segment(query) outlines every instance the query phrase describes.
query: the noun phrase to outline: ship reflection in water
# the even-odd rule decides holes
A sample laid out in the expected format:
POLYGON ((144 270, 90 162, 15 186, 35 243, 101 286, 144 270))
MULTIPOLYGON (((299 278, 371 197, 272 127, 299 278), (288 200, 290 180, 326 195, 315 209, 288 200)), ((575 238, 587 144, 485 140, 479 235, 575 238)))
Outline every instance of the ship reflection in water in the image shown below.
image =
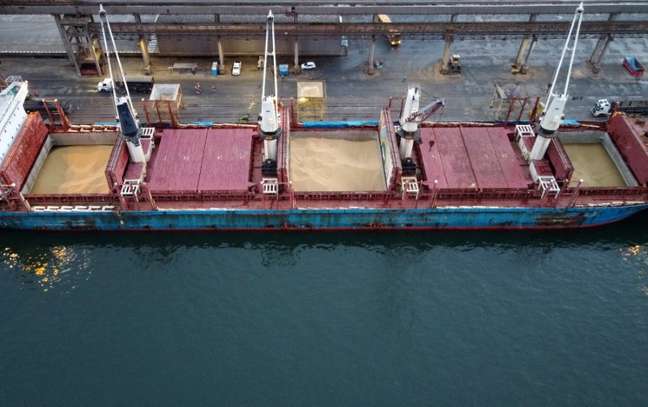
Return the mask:
POLYGON ((0 235, 0 365, 6 373, 0 389, 0 405, 51 405, 50 400, 65 400, 66 405, 130 405, 134 399, 150 400, 155 405, 201 405, 217 396, 219 405, 474 405, 476 400, 496 400, 497 405, 554 405, 557 395, 579 394, 576 405, 646 405, 645 357, 648 341, 645 334, 648 311, 648 215, 640 215, 632 220, 601 228, 555 232, 508 232, 202 233, 46 233, 6 232, 0 235), (468 391, 458 391, 457 383, 464 383, 468 391))
POLYGON ((648 215, 640 215, 632 220, 600 228, 589 229, 587 234, 577 230, 565 230, 559 234, 549 231, 544 232, 512 231, 498 233, 484 232, 433 231, 425 232, 366 232, 344 233, 333 232, 251 233, 178 232, 159 235, 140 233, 113 233, 102 235, 46 232, 42 233, 7 231, 0 238, 0 267, 6 271, 13 271, 23 284, 40 287, 45 291, 62 285, 65 291, 77 288, 81 282, 90 279, 97 269, 104 278, 124 272, 111 265, 114 257, 121 257, 120 263, 129 264, 121 268, 135 273, 183 270, 191 273, 193 262, 198 270, 212 264, 221 273, 229 268, 241 266, 217 253, 227 252, 242 256, 252 272, 277 268, 294 269, 313 256, 329 256, 334 252, 343 257, 353 253, 371 253, 374 258, 382 258, 395 268, 416 266, 425 263, 425 259, 435 253, 459 253, 489 251, 508 254, 518 258, 521 264, 540 261, 550 252, 568 250, 576 254, 597 250, 603 252, 612 251, 639 271, 644 293, 648 294, 648 230, 648 215))
MULTIPOLYGON (((1 260, 4 266, 9 269, 20 271, 20 277, 27 284, 32 284, 42 288, 45 292, 57 285, 63 280, 68 278, 74 280, 87 279, 92 270, 88 267, 89 263, 84 250, 62 245, 46 246, 37 245, 36 247, 27 247, 5 246, 0 253, 1 260)), ((72 289, 76 288, 76 283, 74 282, 67 288, 72 289)))

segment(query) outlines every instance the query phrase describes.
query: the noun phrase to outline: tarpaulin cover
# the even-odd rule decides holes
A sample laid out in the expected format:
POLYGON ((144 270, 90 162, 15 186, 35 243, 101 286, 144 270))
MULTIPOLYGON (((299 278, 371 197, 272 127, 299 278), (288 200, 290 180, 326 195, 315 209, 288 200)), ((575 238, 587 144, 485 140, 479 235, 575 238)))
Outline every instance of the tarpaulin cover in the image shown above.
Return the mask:
POLYGON ((625 56, 625 61, 628 66, 628 68, 634 71, 640 71, 644 69, 642 64, 639 62, 635 56, 625 56))

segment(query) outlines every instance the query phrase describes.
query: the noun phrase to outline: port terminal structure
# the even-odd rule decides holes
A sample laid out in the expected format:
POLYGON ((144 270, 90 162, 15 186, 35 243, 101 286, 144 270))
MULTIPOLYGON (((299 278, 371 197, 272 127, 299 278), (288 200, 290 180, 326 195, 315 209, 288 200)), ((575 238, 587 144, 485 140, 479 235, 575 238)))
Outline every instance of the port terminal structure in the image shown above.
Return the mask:
MULTIPOLYGON (((323 0, 301 2, 280 0, 271 3, 274 14, 283 18, 275 23, 279 39, 288 38, 293 42, 294 68, 299 69, 300 39, 316 36, 341 36, 366 39, 368 43, 368 73, 373 75, 375 64, 374 57, 377 38, 390 32, 399 32, 403 38, 444 38, 444 51, 439 65, 441 73, 450 73, 447 68, 452 61, 452 44, 458 38, 520 38, 520 44, 512 68, 513 73, 526 74, 530 55, 538 39, 559 36, 569 28, 567 19, 557 20, 546 16, 569 15, 573 10, 573 2, 562 0, 506 0, 497 2, 446 0, 437 2, 390 0, 373 1, 355 0, 341 4, 337 1, 323 0), (314 16, 339 17, 338 23, 312 22, 314 16), (377 22, 372 18, 379 14, 388 14, 394 17, 391 24, 377 22), (430 21, 410 22, 412 16, 428 16, 430 21), (476 22, 474 16, 484 17, 476 22)), ((94 63, 93 73, 102 76, 104 57, 100 39, 100 25, 95 15, 101 2, 111 15, 118 17, 127 16, 112 24, 115 37, 137 38, 145 72, 150 72, 150 42, 155 42, 159 34, 207 34, 217 42, 219 62, 224 66, 228 40, 255 35, 261 37, 265 32, 265 24, 248 22, 250 17, 264 17, 271 4, 261 0, 212 1, 186 0, 103 0, 90 0, 82 2, 67 0, 20 0, 0 2, 0 14, 53 15, 68 57, 79 75, 83 72, 84 61, 94 63), (213 16, 213 23, 198 22, 168 23, 160 21, 153 22, 142 17, 161 15, 198 16, 213 16), (239 22, 232 18, 232 10, 236 10, 236 16, 248 18, 239 22)), ((582 23, 581 36, 598 38, 588 62, 593 71, 597 72, 610 42, 616 37, 648 34, 648 1, 622 1, 592 0, 587 3, 589 12, 598 16, 582 23)))

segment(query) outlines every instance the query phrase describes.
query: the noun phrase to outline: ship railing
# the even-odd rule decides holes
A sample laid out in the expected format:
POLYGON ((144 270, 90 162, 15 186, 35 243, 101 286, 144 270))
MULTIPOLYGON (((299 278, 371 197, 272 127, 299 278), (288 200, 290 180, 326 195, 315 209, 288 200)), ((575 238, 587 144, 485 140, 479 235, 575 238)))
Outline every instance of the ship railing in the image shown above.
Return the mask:
MULTIPOLYGON (((648 187, 586 187, 582 186, 578 190, 579 195, 592 196, 602 195, 613 196, 639 196, 648 194, 648 187)), ((576 188, 569 187, 563 190, 568 193, 572 192, 576 192, 576 188)))
POLYGON ((56 204, 77 204, 81 203, 88 204, 86 203, 105 204, 115 204, 119 201, 111 194, 28 194, 24 196, 31 205, 56 204))
MULTIPOLYGON (((482 199, 514 199, 518 200, 525 199, 540 199, 540 194, 537 190, 520 188, 483 188, 479 189, 473 188, 439 188, 436 193, 436 199, 473 199, 477 200, 482 199)), ((424 199, 429 196, 435 196, 432 190, 422 195, 420 199, 424 199)))
MULTIPOLYGON (((105 172, 107 177, 112 185, 121 185, 128 163, 129 158, 126 144, 121 136, 116 142, 111 153, 105 172)), ((118 188, 114 189, 118 191, 118 188)))
POLYGON ((576 187, 563 188, 563 196, 570 197, 572 206, 576 204, 580 199, 580 203, 587 202, 615 201, 622 202, 627 202, 628 200, 639 201, 648 201, 648 187, 584 187, 580 185, 576 187))
MULTIPOLYGON (((485 199, 539 199, 540 195, 537 190, 525 189, 493 189, 455 188, 442 188, 435 190, 420 190, 418 200, 441 199, 472 199, 476 200, 485 199)), ((298 200, 347 200, 366 201, 387 200, 395 198, 401 198, 401 194, 395 194, 391 192, 341 192, 311 191, 309 192, 295 192, 294 197, 298 200)))
MULTIPOLYGON (((467 200, 476 202, 486 200, 540 200, 540 195, 537 190, 517 189, 450 189, 442 188, 435 191, 429 191, 421 192, 418 200, 467 200)), ((263 199, 261 194, 245 191, 203 191, 197 192, 175 191, 166 191, 162 192, 152 192, 152 197, 157 201, 241 201, 246 202, 263 199)), ((613 188, 593 187, 583 187, 579 188, 564 188, 561 193, 561 197, 585 196, 595 199, 613 199, 623 201, 630 197, 634 197, 639 200, 648 200, 648 187, 617 187, 613 188)), ((24 197, 31 205, 80 204, 116 204, 120 201, 115 195, 109 194, 28 194, 24 197)), ((384 201, 400 198, 400 194, 395 195, 391 192, 293 192, 295 201, 384 201)), ((279 200, 286 200, 291 198, 286 194, 280 194, 279 200)))
POLYGON ((71 123, 58 99, 42 99, 43 106, 48 118, 48 124, 51 130, 57 130, 64 131, 70 128, 71 123))
POLYGON ((115 211, 117 207, 114 205, 36 205, 31 207, 31 210, 35 212, 111 212, 115 211))
POLYGON ((255 198, 255 194, 250 192, 232 191, 205 191, 197 192, 175 191, 157 191, 155 192, 151 191, 152 197, 157 201, 243 201, 247 202, 252 200, 255 198))
POLYGON ((327 191, 319 192, 315 191, 313 192, 295 192, 293 197, 297 200, 308 201, 337 201, 341 200, 346 201, 372 201, 387 200, 395 196, 390 192, 325 192, 327 191))

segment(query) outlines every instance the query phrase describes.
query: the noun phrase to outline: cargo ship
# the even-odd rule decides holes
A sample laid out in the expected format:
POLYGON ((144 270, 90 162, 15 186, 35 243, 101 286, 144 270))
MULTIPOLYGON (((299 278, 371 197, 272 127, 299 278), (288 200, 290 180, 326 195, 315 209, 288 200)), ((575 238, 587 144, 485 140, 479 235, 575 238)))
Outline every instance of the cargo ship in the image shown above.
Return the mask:
MULTIPOLYGON (((300 123, 291 103, 279 101, 275 74, 273 95, 266 87, 267 64, 272 59, 276 71, 272 13, 268 17, 260 115, 258 124, 222 124, 203 127, 178 123, 163 127, 142 127, 126 87, 126 95, 113 94, 118 126, 72 125, 58 105, 45 101, 45 117, 37 113, 26 114, 22 104, 29 90, 26 82, 13 82, 0 93, 0 228, 32 230, 262 230, 493 229, 551 229, 590 227, 623 220, 648 208, 648 124, 616 112, 605 122, 565 123, 562 119, 582 14, 582 5, 575 13, 543 114, 538 123, 466 122, 436 122, 427 120, 444 105, 441 99, 420 107, 421 92, 415 85, 409 88, 398 109, 385 107, 375 122, 300 123), (559 73, 568 50, 572 50, 563 91, 557 90, 559 73)), ((101 13, 105 49, 112 35, 106 14, 101 13)), ((127 82, 115 52, 120 79, 127 82)))

